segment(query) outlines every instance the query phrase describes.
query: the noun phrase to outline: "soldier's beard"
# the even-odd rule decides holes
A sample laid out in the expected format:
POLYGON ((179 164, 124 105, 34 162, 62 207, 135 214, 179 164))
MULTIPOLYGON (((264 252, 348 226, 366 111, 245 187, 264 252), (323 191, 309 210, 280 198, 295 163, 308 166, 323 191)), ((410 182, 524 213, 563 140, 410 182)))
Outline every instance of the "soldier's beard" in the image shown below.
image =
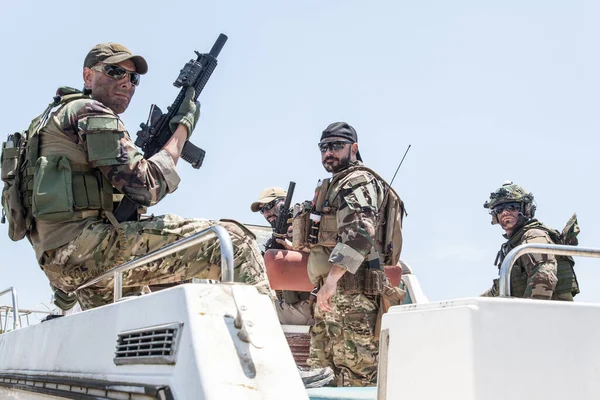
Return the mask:
POLYGON ((267 222, 271 225, 272 229, 276 227, 277 218, 279 214, 280 210, 283 205, 281 202, 280 202, 273 207, 271 215, 270 214, 267 220, 267 222))
POLYGON ((336 173, 346 168, 350 165, 350 160, 351 158, 349 153, 347 156, 341 158, 329 157, 323 161, 323 165, 326 170, 331 173, 336 173), (337 159, 337 164, 331 163, 333 161, 334 163, 337 159))

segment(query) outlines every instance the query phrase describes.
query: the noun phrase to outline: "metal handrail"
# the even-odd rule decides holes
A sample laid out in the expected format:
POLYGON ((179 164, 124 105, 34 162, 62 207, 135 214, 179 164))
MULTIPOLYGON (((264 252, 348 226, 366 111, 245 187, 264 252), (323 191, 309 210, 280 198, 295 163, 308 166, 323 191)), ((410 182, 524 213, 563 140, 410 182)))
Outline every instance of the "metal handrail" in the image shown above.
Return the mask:
POLYGON ((20 328, 19 311, 18 306, 17 293, 15 287, 11 287, 0 292, 0 296, 1 296, 9 292, 11 292, 12 300, 13 322, 13 329, 15 330, 19 328, 20 328))
POLYGON ((580 256, 600 258, 600 249, 594 248, 577 247, 568 245, 544 244, 532 243, 518 246, 509 252, 502 263, 500 271, 499 286, 500 297, 510 297, 510 274, 513 266, 518 258, 525 254, 547 254, 567 256, 580 256))
MULTIPOLYGON (((19 308, 18 312, 19 323, 22 329, 23 326, 22 319, 24 316, 26 320, 26 326, 32 325, 29 318, 30 315, 41 314, 51 314, 51 311, 39 310, 31 310, 19 308)), ((4 327, 4 331, 7 332, 8 316, 14 309, 10 306, 0 306, 0 329, 2 329, 2 324, 3 314, 5 314, 4 319, 5 320, 4 327)))
POLYGON ((100 275, 85 282, 76 289, 75 292, 88 287, 112 275, 114 278, 114 302, 120 300, 122 296, 122 273, 167 256, 181 250, 184 250, 201 242, 203 236, 212 232, 216 234, 220 242, 221 260, 221 282, 233 283, 234 271, 233 245, 228 231, 223 227, 219 225, 214 225, 204 230, 154 251, 139 258, 124 263, 107 271, 100 275))

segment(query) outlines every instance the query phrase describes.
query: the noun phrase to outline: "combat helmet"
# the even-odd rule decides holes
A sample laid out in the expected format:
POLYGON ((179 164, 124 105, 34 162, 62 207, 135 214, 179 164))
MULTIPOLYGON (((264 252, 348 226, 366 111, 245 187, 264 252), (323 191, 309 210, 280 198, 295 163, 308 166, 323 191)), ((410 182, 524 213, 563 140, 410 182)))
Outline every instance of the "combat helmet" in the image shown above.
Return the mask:
POLYGON ((532 193, 528 192, 521 186, 517 185, 510 181, 506 181, 502 186, 490 194, 490 199, 483 204, 484 208, 487 208, 492 216, 492 224, 496 224, 498 223, 496 207, 502 204, 511 203, 519 203, 522 215, 528 220, 534 217, 536 208, 534 201, 534 197, 532 193))

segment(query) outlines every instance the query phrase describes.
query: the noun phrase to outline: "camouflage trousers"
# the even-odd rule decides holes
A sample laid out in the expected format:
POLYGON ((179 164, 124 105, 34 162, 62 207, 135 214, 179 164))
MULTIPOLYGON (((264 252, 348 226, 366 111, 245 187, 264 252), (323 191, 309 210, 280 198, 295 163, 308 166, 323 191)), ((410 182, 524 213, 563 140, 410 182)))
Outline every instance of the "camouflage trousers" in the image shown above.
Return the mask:
POLYGON ((315 324, 310 331, 310 354, 307 362, 312 367, 331 367, 335 374, 335 382, 337 386, 376 386, 377 380, 379 341, 374 336, 380 297, 360 294, 343 294, 339 286, 332 299, 333 308, 331 312, 326 312, 320 309, 315 302, 314 309, 315 324))
MULTIPOLYGON (((234 251, 234 281, 254 285, 259 292, 275 298, 274 292, 270 288, 262 256, 252 233, 240 224, 233 221, 214 221, 195 219, 186 219, 173 215, 163 215, 140 221, 125 222, 120 224, 124 231, 125 240, 119 240, 116 230, 111 224, 96 223, 88 227, 73 241, 63 246, 45 253, 41 265, 51 284, 65 292, 71 292, 84 282, 116 266, 120 261, 134 259, 217 224, 226 228, 231 237, 234 251)), ((123 295, 141 293, 146 285, 173 283, 192 278, 209 279, 220 279, 221 267, 219 241, 215 235, 207 235, 205 240, 197 245, 123 273, 123 295)), ((77 298, 83 310, 113 302, 113 279, 112 277, 77 292, 77 298)))

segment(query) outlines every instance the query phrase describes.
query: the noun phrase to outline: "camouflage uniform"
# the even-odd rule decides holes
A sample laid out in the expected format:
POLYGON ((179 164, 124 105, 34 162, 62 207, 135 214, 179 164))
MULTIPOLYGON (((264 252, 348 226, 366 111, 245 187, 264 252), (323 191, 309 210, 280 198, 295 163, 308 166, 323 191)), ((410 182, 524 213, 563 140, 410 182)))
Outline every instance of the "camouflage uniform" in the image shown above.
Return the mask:
MULTIPOLYGON (((511 271, 510 283, 510 292, 512 297, 540 299, 547 300, 563 300, 572 301, 575 294, 579 293, 577 281, 573 268, 574 263, 572 257, 556 256, 549 254, 525 254, 517 259, 511 271)), ((495 263, 499 270, 507 254, 519 245, 531 243, 550 244, 562 244, 561 233, 547 227, 533 217, 536 208, 533 202, 533 195, 527 192, 520 186, 508 182, 495 192, 491 193, 490 200, 483 205, 488 208, 493 216, 492 224, 498 223, 497 215, 493 211, 494 207, 507 203, 521 203, 520 226, 511 236, 503 235, 507 240, 502 246, 497 255, 495 263)), ((491 288, 481 295, 485 297, 492 297, 499 296, 499 281, 495 279, 491 288)), ((576 219, 569 223, 577 224, 576 219)))
MULTIPOLYGON (((574 271, 572 267, 572 258, 568 257, 555 256, 550 254, 526 254, 517 259, 511 271, 511 297, 572 301, 575 294, 580 293, 574 271)), ((530 243, 553 244, 561 244, 557 239, 558 233, 544 225, 535 219, 531 219, 503 244, 496 258, 496 265, 500 268, 505 257, 511 250, 520 245, 530 243)), ((481 296, 492 297, 499 296, 499 281, 495 279, 492 287, 481 296)))
MULTIPOLYGON (((314 325, 314 319, 311 312, 311 304, 309 300, 311 296, 310 292, 283 290, 281 291, 276 291, 277 296, 277 300, 275 303, 275 307, 279 320, 281 324, 296 325, 314 325)), ((291 232, 288 225, 288 239, 291 239, 291 232)))
MULTIPOLYGON (((81 235, 74 240, 63 246, 45 253, 43 269, 53 285, 64 291, 72 291, 85 281, 117 265, 115 260, 122 258, 127 260, 137 258, 171 243, 217 224, 224 226, 231 236, 234 249, 234 280, 254 285, 259 292, 273 297, 259 249, 250 232, 240 224, 233 222, 186 219, 173 215, 164 215, 141 221, 125 222, 121 224, 126 238, 123 244, 112 224, 98 223, 86 227, 81 235)), ((177 252, 172 255, 124 273, 122 282, 126 292, 141 293, 142 286, 176 282, 192 278, 211 279, 220 279, 221 268, 219 241, 207 234, 206 239, 196 246, 177 252)), ((78 292, 77 297, 84 310, 113 302, 113 279, 110 278, 78 292)))
POLYGON ((374 335, 377 315, 379 307, 379 296, 346 291, 342 282, 347 275, 361 276, 366 270, 366 257, 375 246, 376 220, 378 208, 382 202, 383 185, 367 171, 352 168, 363 164, 359 161, 354 161, 348 168, 333 175, 332 182, 327 195, 328 205, 334 210, 337 223, 336 243, 333 247, 320 245, 312 247, 308 261, 308 271, 311 281, 316 284, 322 283, 326 278, 332 263, 347 270, 338 283, 337 290, 331 299, 333 311, 328 313, 315 306, 315 324, 311 329, 311 345, 308 363, 315 368, 329 366, 335 371, 337 386, 362 386, 375 385, 377 380, 378 342, 374 335), (341 175, 343 178, 334 183, 341 175))
MULTIPOLYGON (((107 213, 98 211, 95 215, 80 214, 70 219, 51 222, 37 219, 30 237, 40 265, 54 286, 64 291, 72 291, 84 281, 101 273, 123 261, 135 258, 218 223, 224 226, 232 236, 235 254, 236 280, 256 285, 260 292, 272 295, 260 253, 252 234, 237 223, 186 219, 170 215, 119 224, 125 236, 119 236, 117 229, 104 218, 107 213)), ((90 98, 70 101, 52 113, 48 122, 40 132, 40 155, 64 155, 73 164, 93 169, 86 178, 96 175, 113 188, 115 194, 121 193, 144 206, 151 206, 176 189, 180 180, 171 156, 164 150, 145 160, 136 148, 118 115, 101 103, 90 98)), ((217 239, 209 235, 202 244, 126 273, 124 279, 125 291, 137 291, 141 285, 174 282, 189 278, 219 278, 220 255, 217 239)), ((112 278, 77 293, 83 309, 99 306, 112 301, 112 278)), ((59 88, 58 95, 63 94, 59 88)))
MULTIPOLYGON (((312 325, 314 322, 309 301, 310 297, 310 292, 293 291, 285 290, 276 290, 277 299, 274 303, 278 318, 281 324, 292 325, 312 325)), ((265 205, 278 199, 282 199, 280 204, 282 208, 287 192, 283 188, 277 187, 271 187, 263 190, 256 201, 251 204, 250 208, 252 212, 259 212, 265 205)), ((265 245, 265 250, 276 249, 283 249, 283 247, 275 242, 275 235, 272 235, 267 241, 265 245)), ((287 233, 287 238, 292 241, 291 232, 291 224, 286 223, 284 227, 287 233)), ((291 208, 285 221, 293 215, 291 208)))

